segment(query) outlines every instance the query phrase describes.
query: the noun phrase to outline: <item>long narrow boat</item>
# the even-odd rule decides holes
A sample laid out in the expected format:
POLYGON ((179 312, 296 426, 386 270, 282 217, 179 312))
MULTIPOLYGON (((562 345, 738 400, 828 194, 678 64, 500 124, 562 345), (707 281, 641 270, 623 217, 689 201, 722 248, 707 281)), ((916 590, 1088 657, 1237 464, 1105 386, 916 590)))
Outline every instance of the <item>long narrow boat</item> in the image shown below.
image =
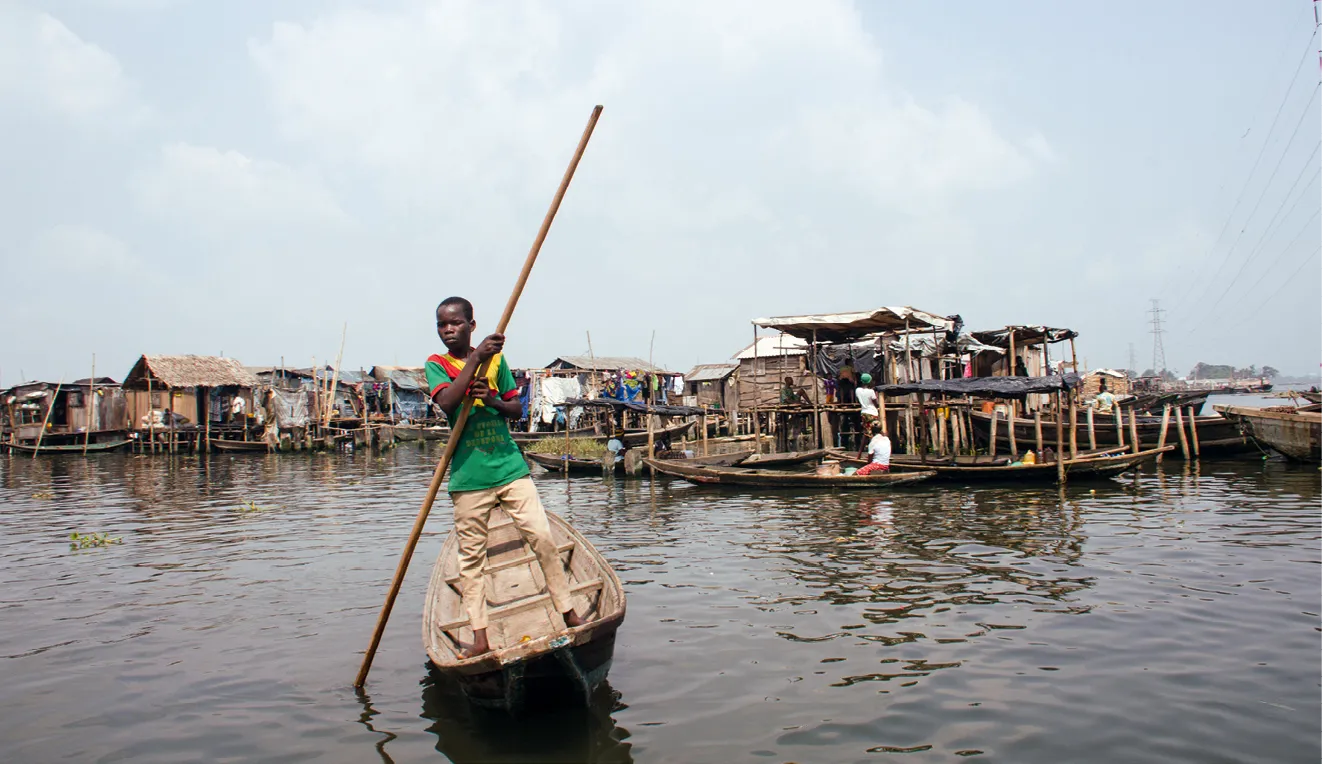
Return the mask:
POLYGON ((921 482, 935 476, 936 472, 919 470, 903 472, 875 473, 867 476, 849 475, 818 475, 811 473, 738 467, 710 467, 685 465, 676 460, 659 460, 645 459, 644 463, 658 472, 697 484, 706 485, 710 484, 778 488, 804 487, 862 489, 884 489, 921 482))
POLYGON ((568 629, 546 593, 538 561, 507 514, 497 508, 490 517, 486 575, 490 652, 466 659, 462 654, 474 637, 462 605, 459 584, 458 538, 452 529, 433 567, 424 606, 422 640, 434 671, 453 677, 474 704, 517 712, 530 694, 568 684, 577 690, 586 706, 595 688, 604 681, 611 666, 616 633, 625 616, 625 594, 619 579, 606 560, 585 537, 556 515, 547 511, 551 531, 565 567, 575 611, 588 622, 582 626, 568 629))
MULTIPOLYGON (((689 421, 674 424, 654 431, 654 439, 671 438, 669 439, 682 438, 696 423, 689 421)), ((564 438, 566 434, 562 431, 557 432, 547 431, 545 432, 512 432, 512 437, 517 443, 526 444, 540 441, 547 438, 564 438)), ((622 440, 627 447, 636 447, 646 445, 648 438, 647 430, 627 430, 622 440)), ((592 428, 581 428, 569 432, 570 438, 591 438, 601 443, 605 443, 610 439, 610 435, 598 435, 592 428)))
MULTIPOLYGON (((528 451, 524 454, 529 460, 552 472, 576 474, 600 474, 604 471, 602 461, 555 454, 547 454, 528 451)), ((713 466, 729 466, 741 463, 752 455, 751 451, 739 452, 670 460, 690 465, 713 466)), ((614 470, 617 474, 623 472, 622 462, 616 462, 614 470)))
POLYGON ((265 441, 248 441, 226 440, 213 438, 208 440, 209 445, 212 450, 227 452, 267 452, 271 449, 265 441))
MULTIPOLYGON (((908 463, 897 464, 892 456, 892 471, 901 474, 914 470, 934 471, 937 479, 944 482, 970 482, 993 481, 1016 482, 1054 482, 1059 478, 1055 461, 1039 464, 957 464, 934 462, 924 465, 908 463)), ((1066 480, 1096 479, 1113 477, 1131 471, 1145 462, 1152 461, 1160 454, 1172 451, 1176 447, 1168 445, 1163 448, 1131 453, 1110 454, 1103 452, 1065 461, 1066 480)), ((852 466, 861 466, 867 462, 862 459, 841 455, 840 462, 852 466)))
POLYGON ((1322 462, 1322 412, 1315 411, 1285 410, 1292 407, 1273 407, 1269 409, 1257 409, 1216 404, 1215 409, 1242 429, 1244 433, 1263 446, 1268 447, 1293 460, 1315 463, 1322 462))
POLYGON ((740 462, 738 466, 763 469, 798 465, 819 460, 827 454, 827 450, 823 449, 808 451, 761 454, 755 454, 740 462))
MULTIPOLYGON (((57 454, 83 453, 85 448, 82 443, 53 445, 42 445, 38 448, 35 444, 2 443, 15 451, 26 453, 57 454)), ((110 452, 121 449, 132 443, 128 438, 112 441, 99 443, 95 442, 86 445, 86 453, 92 453, 110 452)))
MULTIPOLYGON (((1195 416, 1201 456, 1234 454, 1253 450, 1253 446, 1235 423, 1220 415, 1195 416)), ((1162 417, 1138 416, 1136 423, 1141 450, 1150 450, 1159 446, 1162 417)), ((1099 446, 1104 447, 1118 444, 1114 414, 1094 414, 1094 435, 1099 446)), ((1031 448, 1035 442, 1035 426, 1032 418, 1016 417, 1014 423, 1017 445, 1021 449, 1031 448)), ((971 410, 970 416, 977 437, 984 443, 989 441, 991 415, 971 410)), ((1042 419, 1043 444, 1055 448, 1055 420, 1042 419)), ((1079 411, 1077 441, 1080 448, 1085 448, 1088 442, 1086 414, 1079 411)), ((1008 448, 1009 440, 1007 421, 1000 419, 997 425, 998 448, 1008 448)), ((1166 440, 1168 444, 1178 442, 1177 421, 1172 414, 1166 440)), ((1130 443, 1127 413, 1123 426, 1124 444, 1130 443)), ((1067 440, 1069 436, 1069 422, 1065 421, 1063 429, 1067 440)), ((1185 418, 1186 433, 1189 426, 1188 417, 1185 418)))

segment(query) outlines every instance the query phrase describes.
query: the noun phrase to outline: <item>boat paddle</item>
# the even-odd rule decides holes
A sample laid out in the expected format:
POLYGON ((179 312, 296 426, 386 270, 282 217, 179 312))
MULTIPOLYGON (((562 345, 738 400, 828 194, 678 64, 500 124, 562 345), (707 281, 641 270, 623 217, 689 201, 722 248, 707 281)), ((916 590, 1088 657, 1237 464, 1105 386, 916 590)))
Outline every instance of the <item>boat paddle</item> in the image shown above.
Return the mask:
MULTIPOLYGON (((453 457, 474 403, 474 398, 465 395, 459 415, 453 426, 442 456, 434 472, 425 497, 400 558, 389 590, 354 684, 354 688, 362 688, 365 682, 410 561, 435 499, 453 457)), ((499 335, 505 332, 550 227, 602 111, 603 107, 598 104, 593 110, 569 165, 547 212, 495 331, 499 335)), ((490 362, 489 358, 481 364, 475 374, 476 379, 484 378, 490 362)))

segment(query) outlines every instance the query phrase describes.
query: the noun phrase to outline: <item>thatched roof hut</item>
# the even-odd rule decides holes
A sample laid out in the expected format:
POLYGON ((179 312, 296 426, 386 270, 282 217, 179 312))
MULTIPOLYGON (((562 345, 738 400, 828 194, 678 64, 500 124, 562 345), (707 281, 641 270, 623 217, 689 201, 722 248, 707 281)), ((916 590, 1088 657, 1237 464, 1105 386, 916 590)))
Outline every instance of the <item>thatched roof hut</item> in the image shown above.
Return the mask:
POLYGON ((140 357, 126 377, 122 385, 126 389, 147 390, 149 378, 153 388, 164 388, 171 389, 205 387, 209 388, 230 386, 244 388, 253 388, 259 384, 257 377, 234 358, 189 355, 177 356, 153 356, 145 355, 140 357))

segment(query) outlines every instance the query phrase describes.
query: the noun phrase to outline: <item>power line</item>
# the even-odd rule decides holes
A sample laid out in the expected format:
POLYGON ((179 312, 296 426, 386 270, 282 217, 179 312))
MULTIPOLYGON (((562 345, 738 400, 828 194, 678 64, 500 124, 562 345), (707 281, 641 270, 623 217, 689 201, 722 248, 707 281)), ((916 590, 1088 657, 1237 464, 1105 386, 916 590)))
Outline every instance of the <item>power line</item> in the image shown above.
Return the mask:
POLYGON ((1259 312, 1279 294, 1287 285, 1291 284, 1308 263, 1312 261, 1322 250, 1322 244, 1319 244, 1288 278, 1270 295, 1258 306, 1254 309, 1253 313, 1259 312))
POLYGON ((1304 110, 1291 135, 1281 156, 1263 188, 1252 210, 1249 214, 1231 246, 1214 274, 1197 296, 1201 297, 1210 290, 1226 265, 1247 228, 1258 210, 1285 158, 1289 153, 1289 149, 1298 133, 1305 119, 1309 116, 1313 102, 1322 86, 1322 80, 1315 87, 1304 110))
MULTIPOLYGON (((1216 251, 1225 235, 1260 163, 1276 126, 1295 84, 1298 80, 1298 72, 1312 50, 1313 40, 1317 37, 1319 28, 1316 23, 1299 61, 1293 69, 1289 85, 1279 104, 1270 126, 1264 138, 1263 143, 1231 210, 1217 238, 1208 252, 1209 256, 1216 251)), ((1186 290, 1176 300, 1181 300, 1188 294, 1186 290)))

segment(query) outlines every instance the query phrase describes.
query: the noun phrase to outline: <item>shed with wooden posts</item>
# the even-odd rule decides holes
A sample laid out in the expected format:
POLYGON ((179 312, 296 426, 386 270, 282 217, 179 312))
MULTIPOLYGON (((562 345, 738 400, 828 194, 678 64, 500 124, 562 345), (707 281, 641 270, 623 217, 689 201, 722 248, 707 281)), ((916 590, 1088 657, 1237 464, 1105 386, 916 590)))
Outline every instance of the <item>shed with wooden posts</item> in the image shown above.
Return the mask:
POLYGON ((190 355, 143 355, 135 363, 123 381, 130 428, 148 434, 149 443, 165 437, 171 448, 181 442, 192 442, 215 432, 245 432, 255 421, 259 379, 234 358, 190 355))

